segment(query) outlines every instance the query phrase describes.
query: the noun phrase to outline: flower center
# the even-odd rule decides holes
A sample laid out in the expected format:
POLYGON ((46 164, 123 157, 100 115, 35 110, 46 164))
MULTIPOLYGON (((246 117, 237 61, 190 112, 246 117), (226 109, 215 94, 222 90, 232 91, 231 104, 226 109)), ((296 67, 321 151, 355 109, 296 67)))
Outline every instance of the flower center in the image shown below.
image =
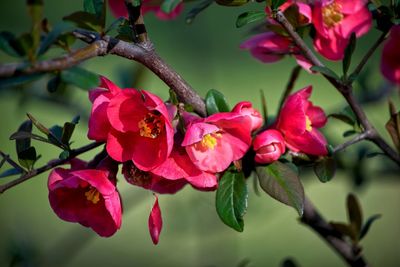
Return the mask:
POLYGON ((90 201, 94 204, 97 204, 100 200, 100 194, 96 188, 92 187, 90 187, 90 188, 86 193, 85 191, 85 195, 88 201, 90 201))
POLYGON ((138 122, 139 131, 141 136, 154 139, 158 137, 161 134, 163 123, 162 119, 161 119, 159 114, 148 113, 142 120, 138 122))
POLYGON ((222 134, 217 132, 213 133, 212 133, 204 135, 201 141, 197 143, 196 144, 196 149, 202 150, 206 150, 210 149, 213 150, 217 144, 218 142, 218 138, 222 138, 222 134))
POLYGON ((323 20, 326 26, 331 27, 340 22, 344 17, 344 16, 341 12, 342 6, 334 1, 331 4, 327 5, 322 8, 322 12, 323 20))
POLYGON ((313 131, 312 130, 312 123, 309 117, 307 115, 306 117, 306 130, 309 132, 313 131))

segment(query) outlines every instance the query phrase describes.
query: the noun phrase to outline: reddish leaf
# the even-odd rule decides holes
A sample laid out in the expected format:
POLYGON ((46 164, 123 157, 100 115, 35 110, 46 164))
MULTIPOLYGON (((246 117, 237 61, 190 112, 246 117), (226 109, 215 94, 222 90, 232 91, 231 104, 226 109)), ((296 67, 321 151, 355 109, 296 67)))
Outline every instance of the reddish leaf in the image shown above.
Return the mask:
POLYGON ((158 202, 158 198, 155 194, 156 199, 150 214, 148 222, 149 231, 153 242, 155 245, 158 244, 159 238, 160 233, 162 229, 162 222, 161 211, 158 202))

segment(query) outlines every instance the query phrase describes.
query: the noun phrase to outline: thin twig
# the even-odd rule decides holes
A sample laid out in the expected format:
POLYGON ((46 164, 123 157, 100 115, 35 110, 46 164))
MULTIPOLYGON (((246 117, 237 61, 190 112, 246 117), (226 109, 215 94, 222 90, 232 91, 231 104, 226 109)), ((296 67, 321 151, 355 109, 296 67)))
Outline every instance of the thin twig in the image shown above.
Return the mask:
POLYGON ((4 153, 5 152, 0 151, 0 154, 3 158, 3 160, 7 161, 10 165, 16 169, 17 169, 22 172, 26 172, 27 171, 23 168, 17 163, 9 157, 10 156, 4 153))
POLYGON ((361 72, 363 68, 366 64, 372 55, 380 45, 386 38, 387 32, 383 32, 373 45, 364 56, 360 62, 357 66, 353 73, 353 75, 357 75, 361 72))
POLYGON ((281 109, 286 99, 291 93, 295 85, 295 83, 297 80, 302 69, 303 68, 299 66, 295 66, 292 71, 288 82, 285 90, 281 97, 280 103, 279 105, 278 114, 281 109))
POLYGON ((337 146, 333 149, 333 154, 337 153, 347 148, 348 147, 361 141, 364 140, 368 139, 371 133, 367 131, 365 131, 362 133, 357 135, 353 138, 337 146))
POLYGON ((94 142, 79 148, 70 151, 70 156, 66 159, 62 159, 54 160, 49 162, 45 165, 39 168, 33 170, 27 173, 22 174, 19 178, 2 185, 0 185, 0 193, 4 193, 7 190, 13 187, 34 177, 40 174, 58 166, 65 164, 77 156, 100 146, 105 143, 99 142, 94 142))

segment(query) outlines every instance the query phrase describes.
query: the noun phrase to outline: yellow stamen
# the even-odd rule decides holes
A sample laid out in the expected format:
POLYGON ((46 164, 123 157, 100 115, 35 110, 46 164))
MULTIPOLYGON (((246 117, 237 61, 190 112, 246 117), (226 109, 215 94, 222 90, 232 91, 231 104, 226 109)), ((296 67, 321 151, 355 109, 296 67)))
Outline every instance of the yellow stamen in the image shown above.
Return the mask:
POLYGON ((306 130, 309 132, 313 131, 312 130, 312 123, 309 117, 307 115, 306 117, 306 130))
POLYGON ((100 194, 96 188, 92 187, 90 187, 90 190, 86 192, 85 191, 85 195, 88 201, 90 201, 94 204, 97 204, 100 200, 100 194))
POLYGON ((214 149, 218 142, 217 139, 222 137, 222 134, 217 132, 216 133, 212 133, 204 135, 201 141, 196 144, 197 145, 197 149, 203 150, 214 149))
POLYGON ((141 136, 150 138, 154 139, 158 137, 161 133, 163 124, 161 119, 159 115, 151 113, 148 113, 142 120, 138 122, 139 131, 141 136))
POLYGON ((323 20, 326 26, 331 27, 340 22, 344 17, 344 16, 341 12, 341 10, 342 6, 334 1, 334 2, 330 4, 325 6, 322 8, 322 12, 323 20))

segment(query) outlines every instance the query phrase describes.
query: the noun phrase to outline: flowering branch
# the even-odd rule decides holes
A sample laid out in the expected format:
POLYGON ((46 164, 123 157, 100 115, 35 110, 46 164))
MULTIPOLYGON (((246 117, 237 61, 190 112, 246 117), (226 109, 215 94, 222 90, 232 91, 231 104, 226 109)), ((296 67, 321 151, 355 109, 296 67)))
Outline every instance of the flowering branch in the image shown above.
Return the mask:
MULTIPOLYGON (((77 156, 84 153, 103 145, 103 142, 95 142, 84 146, 77 149, 70 150, 70 155, 68 158, 55 160, 49 162, 45 165, 39 168, 31 170, 32 171, 26 172, 24 171, 22 175, 18 178, 0 186, 0 193, 4 193, 7 190, 38 175, 49 170, 61 165, 65 164, 77 156)), ((4 158, 9 157, 0 151, 0 153, 4 158)), ((13 167, 17 167, 10 163, 14 161, 7 160, 13 167)), ((18 164, 16 165, 21 169, 18 164)))
MULTIPOLYGON (((340 81, 326 75, 323 75, 343 96, 357 117, 358 120, 363 127, 366 134, 365 140, 366 139, 374 143, 390 158, 395 162, 400 165, 400 155, 387 144, 369 121, 365 113, 355 98, 353 92, 353 88, 351 84, 340 81)), ((274 15, 275 20, 282 25, 282 26, 292 38, 294 42, 301 50, 306 58, 314 65, 320 67, 325 67, 308 47, 303 40, 297 33, 293 27, 281 11, 277 11, 274 15)), ((361 62, 356 70, 360 71, 370 56, 384 39, 385 37, 381 36, 378 40, 368 52, 361 62)))

